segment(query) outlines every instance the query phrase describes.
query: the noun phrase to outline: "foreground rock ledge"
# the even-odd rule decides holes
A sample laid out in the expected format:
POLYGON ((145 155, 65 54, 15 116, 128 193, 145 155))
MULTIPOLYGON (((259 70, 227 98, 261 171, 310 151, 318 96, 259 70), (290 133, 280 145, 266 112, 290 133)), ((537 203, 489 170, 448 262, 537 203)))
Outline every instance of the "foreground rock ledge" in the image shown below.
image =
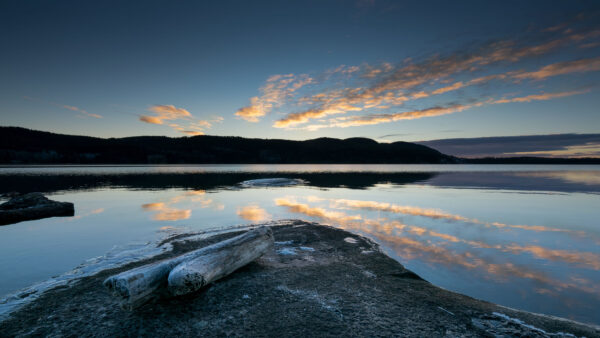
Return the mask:
POLYGON ((51 200, 47 198, 42 194, 38 192, 30 193, 13 197, 7 202, 0 204, 0 225, 6 225, 29 220, 34 220, 58 216, 74 216, 74 207, 73 203, 67 202, 60 202, 51 200))
POLYGON ((361 237, 333 228, 298 221, 291 225, 273 227, 276 244, 272 250, 257 260, 196 293, 174 298, 156 300, 134 311, 121 310, 101 283, 109 276, 157 260, 173 256, 235 236, 241 232, 224 234, 200 241, 173 242, 174 251, 152 259, 101 272, 94 276, 84 278, 69 288, 54 288, 13 314, 0 325, 0 336, 30 335, 71 336, 221 336, 462 336, 518 335, 534 337, 559 336, 561 332, 590 337, 600 336, 600 329, 570 321, 512 310, 441 289, 423 280, 397 262, 378 251, 376 245, 361 237))

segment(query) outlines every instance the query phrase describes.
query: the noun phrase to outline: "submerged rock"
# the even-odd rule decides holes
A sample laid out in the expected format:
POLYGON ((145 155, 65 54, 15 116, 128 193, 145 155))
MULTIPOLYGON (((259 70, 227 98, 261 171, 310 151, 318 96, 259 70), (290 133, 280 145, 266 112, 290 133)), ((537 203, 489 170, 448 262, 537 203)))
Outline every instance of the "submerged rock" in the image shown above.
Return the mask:
POLYGON ((240 183, 241 186, 248 187, 275 187, 288 186, 304 184, 306 182, 301 179, 279 178, 266 178, 260 179, 247 180, 240 183))
POLYGON ((74 216, 74 203, 53 201, 47 198, 41 193, 35 192, 13 197, 8 201, 0 205, 0 225, 4 225, 16 223, 23 221, 40 219, 49 217, 60 216, 74 216))

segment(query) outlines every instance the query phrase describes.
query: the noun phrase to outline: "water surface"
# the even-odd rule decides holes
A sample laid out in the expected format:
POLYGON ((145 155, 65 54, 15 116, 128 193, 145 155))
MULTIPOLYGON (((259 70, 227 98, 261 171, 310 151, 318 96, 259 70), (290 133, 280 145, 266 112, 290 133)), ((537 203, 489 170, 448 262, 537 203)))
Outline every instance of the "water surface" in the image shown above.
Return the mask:
POLYGON ((19 191, 43 191, 52 199, 75 202, 75 217, 51 218, 0 227, 0 269, 7 272, 0 282, 0 295, 5 295, 73 269, 86 260, 134 247, 153 247, 158 240, 173 234, 275 220, 298 218, 342 228, 368 237, 380 244, 384 252, 435 285, 506 306, 600 324, 600 290, 600 170, 600 166, 494 165, 295 165, 278 166, 259 165, 221 166, 130 166, 8 167, 0 168, 0 192, 19 191), (238 184, 246 180, 289 176, 304 181, 302 185, 277 187, 256 187, 238 184))

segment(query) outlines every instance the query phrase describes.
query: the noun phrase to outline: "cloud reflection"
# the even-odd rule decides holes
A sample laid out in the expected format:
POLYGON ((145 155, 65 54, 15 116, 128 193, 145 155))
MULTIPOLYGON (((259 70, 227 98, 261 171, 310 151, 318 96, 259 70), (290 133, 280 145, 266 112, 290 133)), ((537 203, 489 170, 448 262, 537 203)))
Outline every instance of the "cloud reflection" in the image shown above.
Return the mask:
POLYGON ((271 217, 265 210, 261 208, 257 205, 248 205, 237 210, 237 215, 244 219, 249 221, 256 222, 267 220, 271 217))
MULTIPOLYGON (((530 253, 538 259, 576 264, 581 267, 596 270, 600 267, 600 256, 593 253, 550 249, 539 246, 521 246, 517 244, 502 245, 498 244, 493 245, 478 241, 472 241, 420 227, 405 224, 395 220, 389 221, 385 218, 373 219, 364 218, 361 214, 349 215, 340 211, 335 211, 298 202, 291 198, 277 198, 274 203, 279 206, 287 207, 289 211, 317 218, 323 223, 364 234, 393 250, 395 254, 407 260, 419 259, 451 268, 459 267, 482 272, 485 278, 493 278, 499 281, 517 278, 530 280, 541 285, 537 287, 541 292, 550 290, 557 291, 573 288, 600 297, 600 287, 582 278, 571 279, 567 281, 562 281, 527 265, 518 265, 511 262, 497 263, 498 256, 496 253, 493 260, 489 258, 485 250, 515 254, 530 253)), ((373 210, 398 211, 406 211, 415 214, 418 209, 400 207, 385 203, 378 204, 372 201, 360 201, 336 200, 329 206, 335 208, 353 206, 360 209, 362 207, 373 210)), ((426 210, 423 214, 443 219, 450 214, 428 211, 432 209, 421 209, 426 210)), ((308 200, 317 201, 320 199, 313 196, 308 200)), ((469 219, 461 217, 449 217, 453 219, 469 219)))
POLYGON ((142 208, 147 211, 154 211, 153 219, 159 221, 175 221, 189 219, 192 213, 192 209, 182 208, 176 208, 172 206, 175 204, 185 202, 189 202, 193 203, 201 208, 206 208, 210 207, 214 210, 223 210, 224 206, 223 204, 216 202, 211 199, 206 198, 204 190, 193 190, 184 192, 184 193, 171 198, 168 202, 159 202, 143 204, 142 208))

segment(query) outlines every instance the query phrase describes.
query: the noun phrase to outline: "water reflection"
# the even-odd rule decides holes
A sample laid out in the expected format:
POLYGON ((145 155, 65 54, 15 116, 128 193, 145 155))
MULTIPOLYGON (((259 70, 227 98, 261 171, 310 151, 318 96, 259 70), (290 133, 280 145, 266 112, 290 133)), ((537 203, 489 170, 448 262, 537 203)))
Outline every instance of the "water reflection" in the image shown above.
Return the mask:
POLYGON ((511 307, 568 317, 583 321, 600 323, 600 285, 600 230, 598 226, 600 198, 600 168, 561 166, 517 171, 504 166, 489 167, 473 173, 460 166, 446 166, 447 171, 425 166, 426 172, 389 171, 399 166, 376 166, 377 172, 366 172, 364 166, 343 166, 351 172, 302 171, 303 167, 288 167, 283 174, 274 169, 262 172, 240 165, 236 170, 223 173, 191 167, 180 172, 170 167, 139 167, 125 172, 118 168, 51 170, 7 174, 0 168, 0 192, 34 190, 52 192, 52 199, 76 202, 76 216, 67 219, 52 218, 7 226, 0 229, 0 271, 12 271, 0 281, 0 295, 69 270, 85 260, 105 254, 115 246, 150 243, 175 234, 275 220, 298 218, 317 221, 364 235, 379 243, 383 251, 434 284, 458 292, 511 307), (263 188, 242 187, 238 184, 244 180, 273 177, 299 178, 308 182, 304 186, 263 188))
MULTIPOLYGON (((559 301, 563 301, 565 306, 576 299, 582 308, 595 306, 600 299, 600 286, 591 279, 582 277, 586 270, 600 271, 600 256, 594 243, 587 243, 594 252, 548 248, 542 245, 527 245, 509 242, 495 236, 495 228, 490 225, 528 231, 568 231, 561 229, 522 225, 514 226, 496 222, 480 222, 472 218, 446 213, 442 211, 424 208, 401 206, 383 202, 339 199, 326 199, 315 196, 306 196, 307 203, 299 202, 297 195, 273 200, 277 206, 284 207, 290 212, 313 218, 320 222, 362 234, 374 240, 388 250, 403 263, 414 266, 411 262, 424 262, 438 268, 442 266, 450 270, 467 270, 468 278, 481 278, 498 283, 512 283, 514 291, 522 288, 519 284, 529 281, 532 285, 531 289, 536 293, 555 297, 559 301), (486 225, 480 229, 490 233, 480 237, 489 238, 491 242, 459 237, 424 226, 410 225, 392 217, 399 214, 405 214, 422 217, 486 225), (556 273, 557 262, 567 264, 570 274, 556 273), (377 211, 376 218, 370 218, 363 214, 364 210, 377 211), (573 297, 573 292, 588 295, 580 298, 573 297), (322 207, 324 202, 328 202, 327 207, 322 207), (308 203, 321 203, 321 205, 312 205, 308 203), (543 267, 552 265, 552 269, 543 267)), ((597 273, 591 275, 598 277, 597 273)))
MULTIPOLYGON (((354 209, 375 210, 399 214, 427 217, 434 219, 441 219, 449 221, 458 221, 466 223, 482 225, 489 227, 491 226, 499 228, 510 228, 527 230, 539 232, 563 232, 573 234, 580 236, 586 236, 586 232, 567 229, 554 228, 538 225, 515 225, 498 222, 484 222, 474 218, 470 218, 459 215, 449 213, 435 209, 427 209, 418 207, 397 205, 385 202, 367 201, 340 199, 329 199, 331 208, 342 209, 347 208, 354 209)), ((309 200, 315 201, 324 200, 315 196, 311 196, 309 200)))
POLYGON ((238 216, 245 220, 254 222, 258 222, 267 220, 271 218, 271 215, 268 214, 265 209, 261 208, 258 205, 255 204, 251 205, 245 206, 241 208, 238 208, 237 213, 238 216))
POLYGON ((146 211, 151 211, 155 212, 152 219, 159 221, 176 221, 188 219, 191 217, 192 209, 185 209, 173 207, 175 205, 184 202, 192 202, 196 207, 205 208, 211 207, 216 210, 221 210, 225 207, 223 204, 214 202, 212 199, 205 198, 205 190, 194 190, 192 191, 187 191, 184 193, 171 198, 168 202, 159 202, 142 204, 142 209, 146 211))
POLYGON ((600 171, 551 171, 549 172, 535 172, 515 173, 515 176, 527 177, 532 178, 548 178, 571 183, 578 184, 582 184, 592 186, 600 186, 600 171))

